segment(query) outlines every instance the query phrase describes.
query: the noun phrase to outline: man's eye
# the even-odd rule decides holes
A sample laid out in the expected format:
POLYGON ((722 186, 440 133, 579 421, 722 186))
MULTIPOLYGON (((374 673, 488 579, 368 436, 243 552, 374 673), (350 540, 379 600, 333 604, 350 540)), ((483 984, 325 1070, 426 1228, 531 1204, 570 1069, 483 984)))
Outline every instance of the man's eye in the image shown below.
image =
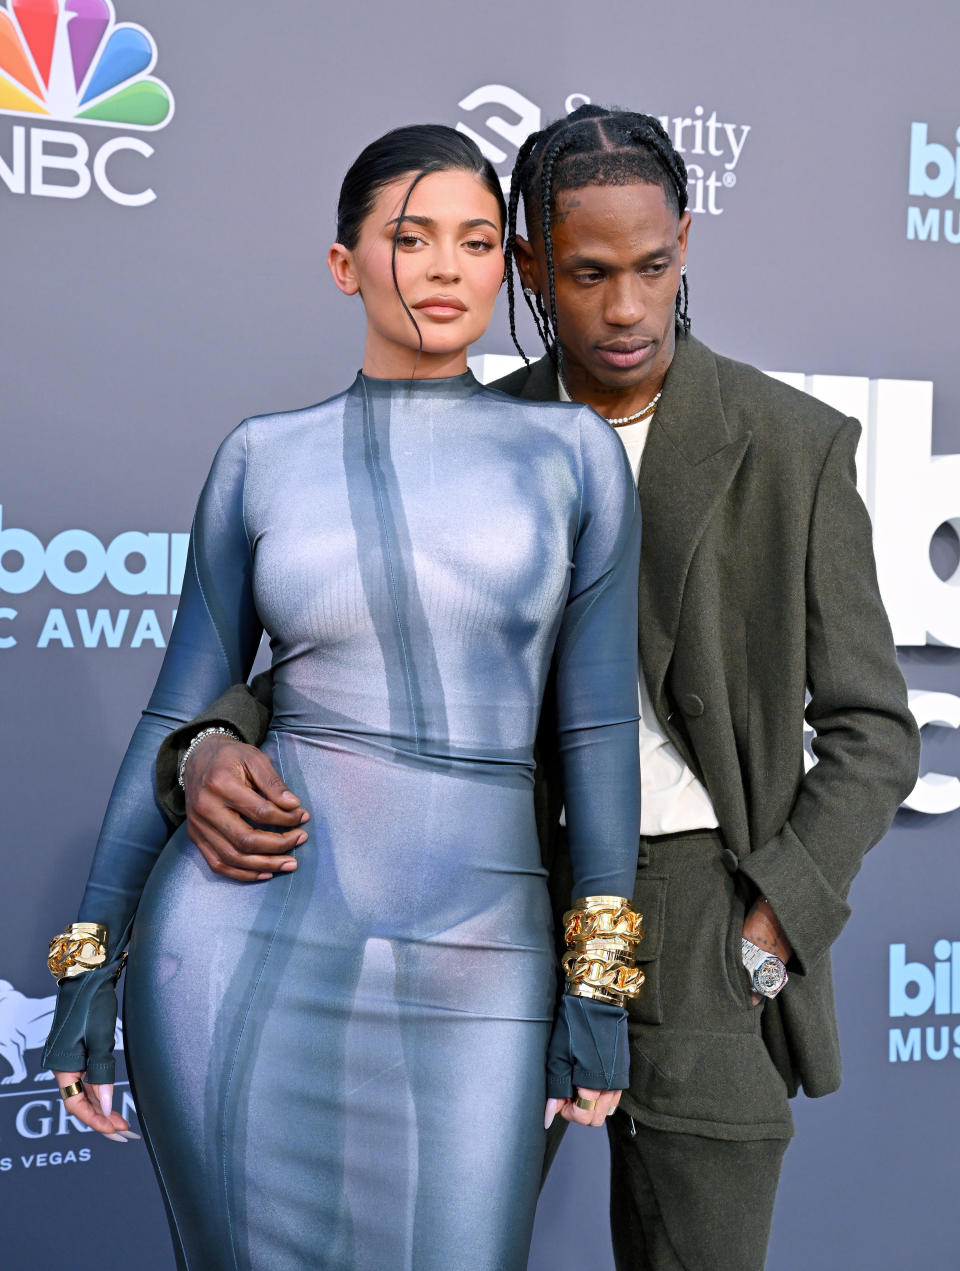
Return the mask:
POLYGON ((578 283, 589 284, 593 284, 602 280, 603 275, 598 271, 581 271, 573 275, 575 279, 578 283))
POLYGON ((649 276, 655 277, 664 273, 668 266, 668 262, 656 262, 645 267, 642 272, 649 276))

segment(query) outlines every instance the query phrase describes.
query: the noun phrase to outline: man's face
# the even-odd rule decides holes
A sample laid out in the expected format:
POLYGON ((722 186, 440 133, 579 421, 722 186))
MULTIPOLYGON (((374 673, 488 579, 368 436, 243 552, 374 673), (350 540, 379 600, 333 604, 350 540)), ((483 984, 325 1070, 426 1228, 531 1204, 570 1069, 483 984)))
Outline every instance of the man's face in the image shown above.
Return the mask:
MULTIPOLYGON (((571 394, 581 400, 595 398, 653 395, 658 390, 674 353, 676 297, 686 253, 690 212, 678 218, 660 186, 641 182, 620 186, 592 186, 557 192, 552 227, 558 333, 563 352, 564 377, 571 394)), ((517 258, 524 285, 538 290, 549 307, 549 286, 542 234, 535 232, 530 245, 519 240, 517 258)))

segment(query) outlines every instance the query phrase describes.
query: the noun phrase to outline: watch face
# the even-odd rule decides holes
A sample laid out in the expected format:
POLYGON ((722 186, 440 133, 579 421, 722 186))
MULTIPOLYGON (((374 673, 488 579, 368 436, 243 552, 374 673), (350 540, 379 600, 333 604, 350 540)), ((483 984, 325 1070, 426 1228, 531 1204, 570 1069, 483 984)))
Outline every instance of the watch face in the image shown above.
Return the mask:
POLYGON ((781 988, 786 978, 782 965, 778 959, 772 957, 765 960, 757 969, 754 976, 756 990, 765 994, 774 994, 781 988))

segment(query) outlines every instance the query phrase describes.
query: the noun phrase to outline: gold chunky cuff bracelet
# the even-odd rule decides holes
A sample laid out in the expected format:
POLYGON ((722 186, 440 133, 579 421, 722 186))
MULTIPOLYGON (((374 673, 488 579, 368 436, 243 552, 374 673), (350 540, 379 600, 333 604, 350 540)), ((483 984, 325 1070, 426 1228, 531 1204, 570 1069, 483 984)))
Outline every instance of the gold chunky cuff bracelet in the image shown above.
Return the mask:
POLYGON ((644 973, 635 964, 636 948, 643 936, 642 915, 636 912, 627 898, 603 895, 577 899, 563 917, 565 941, 568 948, 562 960, 566 978, 566 991, 571 994, 621 1006, 638 995, 645 979, 644 973))
POLYGON ((48 968, 55 979, 60 980, 76 977, 103 964, 107 957, 108 930, 103 924, 84 922, 70 924, 64 931, 53 938, 49 943, 48 968))

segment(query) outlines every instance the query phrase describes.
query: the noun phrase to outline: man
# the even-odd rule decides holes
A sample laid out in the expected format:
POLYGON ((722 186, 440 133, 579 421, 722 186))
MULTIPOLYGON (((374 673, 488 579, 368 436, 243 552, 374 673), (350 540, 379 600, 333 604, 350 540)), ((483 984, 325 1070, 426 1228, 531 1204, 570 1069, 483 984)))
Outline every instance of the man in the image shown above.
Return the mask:
MULTIPOLYGON (((813 1097, 835 1090, 841 1074, 828 950, 850 914, 845 897, 865 851, 880 839, 917 776, 918 740, 875 579, 869 520, 854 486, 857 423, 749 368, 716 355, 688 334, 685 268, 690 223, 684 165, 655 119, 587 106, 528 139, 518 157, 507 238, 549 355, 498 383, 504 391, 536 401, 569 397, 593 406, 617 427, 637 474, 645 525, 640 577, 642 840, 634 904, 645 915, 644 990, 630 1009, 631 1085, 608 1124, 611 1147, 611 1221, 617 1267, 746 1271, 763 1267, 782 1155, 793 1128, 787 1099, 801 1086, 813 1097), (804 773, 803 720, 816 729, 817 766, 804 773), (519 192, 523 192, 529 240, 514 236, 519 192)), ((305 839, 305 814, 260 753, 216 733, 198 741, 184 765, 190 833, 213 869, 246 881, 296 866, 291 850, 305 839)), ((226 726, 253 743, 261 739, 269 712, 268 685, 259 682, 262 703, 238 688, 169 740, 158 760, 159 787, 171 813, 181 813, 172 778, 189 742, 204 726, 226 726)), ((552 755, 549 701, 542 721, 538 814, 558 909, 565 903, 562 799, 552 755)), ((592 1114, 563 1101, 550 1150, 565 1120, 592 1120, 592 1114)))

